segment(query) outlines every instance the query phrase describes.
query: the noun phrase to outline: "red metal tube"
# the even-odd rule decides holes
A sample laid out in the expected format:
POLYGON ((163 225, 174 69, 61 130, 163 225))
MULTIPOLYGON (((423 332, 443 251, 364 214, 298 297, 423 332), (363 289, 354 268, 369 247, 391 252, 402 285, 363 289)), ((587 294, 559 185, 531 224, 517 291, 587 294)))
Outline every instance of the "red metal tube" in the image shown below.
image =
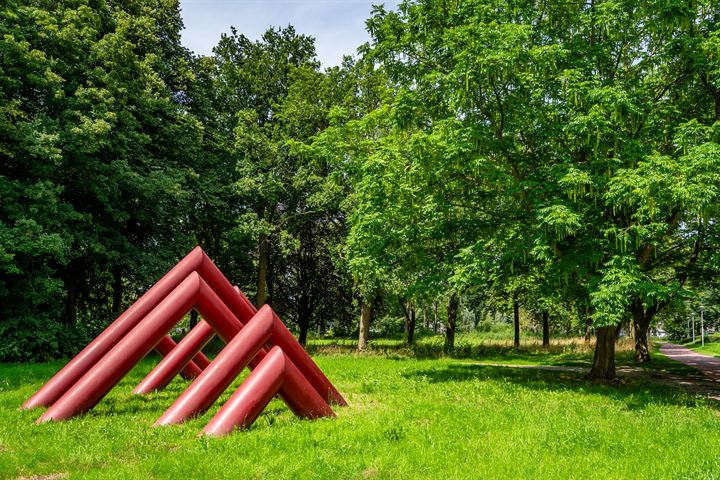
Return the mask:
POLYGON ((156 421, 155 425, 164 425, 181 423, 192 416, 200 414, 208 409, 248 364, 268 340, 273 330, 274 318, 272 311, 269 306, 264 306, 256 315, 226 346, 211 363, 209 367, 188 387, 165 413, 156 421))
MULTIPOLYGON (((168 334, 161 339, 161 341, 153 348, 164 357, 170 354, 177 344, 175 342, 168 334)), ((186 379, 194 379, 204 370, 192 360, 180 371, 181 376, 186 379)))
POLYGON ((201 280, 197 273, 192 273, 154 309, 129 333, 116 344, 110 351, 40 417, 37 423, 53 420, 66 419, 90 409, 100 401, 104 395, 152 349, 175 323, 192 307, 199 289, 201 280))
MULTIPOLYGON (((271 344, 280 346, 285 354, 286 354, 318 392, 327 402, 337 404, 341 406, 347 406, 347 402, 327 378, 303 348, 296 340, 292 334, 278 317, 273 313, 277 325, 275 326, 271 344)), ((240 297, 247 309, 254 310, 254 307, 237 286, 234 286, 235 291, 240 297)))
POLYGON ((158 304, 192 272, 199 268, 204 262, 205 256, 200 247, 196 247, 99 335, 21 406, 24 410, 42 406, 50 406, 58 399, 106 354, 158 304))
POLYGON ((208 323, 203 320, 198 323, 177 345, 169 354, 165 356, 147 376, 137 385, 133 391, 136 394, 143 394, 162 389, 168 385, 172 380, 191 360, 214 335, 213 329, 208 323))
POLYGON ((236 284, 233 288, 237 294, 239 294, 241 300, 244 305, 245 305, 246 309, 252 312, 257 312, 257 308, 253 305, 236 284))
POLYGON ((347 402, 327 378, 278 317, 273 312, 274 320, 273 336, 271 341, 273 345, 278 345, 315 389, 319 395, 329 403, 335 403, 341 406, 347 406, 347 402))
POLYGON ((198 366, 200 370, 205 370, 210 363, 210 361, 206 355, 201 351, 195 355, 195 356, 192 361, 198 366))
MULTIPOLYGON (((238 289, 234 288, 200 249, 196 248, 87 347, 23 406, 29 408, 51 400, 52 406, 38 419, 38 423, 67 418, 90 409, 141 359, 154 347, 167 352, 169 357, 158 366, 161 373, 153 382, 155 386, 171 378, 195 354, 200 363, 206 363, 206 369, 157 423, 174 423, 209 407, 246 365, 258 366, 267 353, 266 343, 270 339, 283 350, 300 376, 312 385, 319 397, 345 405, 345 401, 268 306, 262 308, 245 335, 238 335, 245 321, 252 319, 255 309, 238 289), (165 333, 193 306, 198 310, 212 328, 229 344, 239 336, 238 346, 225 353, 229 346, 211 363, 199 351, 206 332, 193 337, 172 349, 174 343, 165 333), (193 388, 196 384, 210 386, 206 389, 193 388)), ((280 394, 296 413, 303 414, 303 402, 297 403, 303 392, 291 391, 293 384, 289 382, 280 387, 280 394)))
POLYGON ((248 307, 236 293, 232 285, 214 264, 210 258, 203 253, 203 260, 199 267, 199 272, 205 281, 217 295, 228 307, 242 324, 250 320, 256 312, 248 307))
MULTIPOLYGON (((155 307, 193 271, 197 271, 243 324, 252 317, 255 312, 247 306, 236 293, 231 285, 200 247, 196 247, 97 337, 21 406, 24 410, 42 406, 50 406, 57 400, 106 354, 155 307)), ((203 354, 199 362, 208 364, 207 358, 203 354)))
POLYGON ((283 397, 296 414, 308 418, 317 418, 323 416, 334 416, 334 412, 287 357, 278 346, 272 348, 266 357, 248 377, 205 427, 203 431, 204 435, 219 436, 226 435, 236 428, 244 429, 250 427, 281 387, 285 390, 287 397, 283 397), (292 405, 287 401, 292 398, 292 405))
POLYGON ((154 309, 129 333, 38 419, 38 423, 53 420, 65 419, 90 409, 140 360, 155 346, 175 323, 193 307, 197 307, 205 319, 223 338, 231 338, 241 329, 241 324, 213 292, 197 272, 193 272, 154 309))
POLYGON ((296 415, 306 418, 316 418, 330 416, 335 416, 327 401, 319 395, 315 389, 288 356, 284 354, 285 360, 285 374, 283 383, 281 388, 284 393, 282 398, 296 415))
POLYGON ((265 358, 240 386, 206 426, 203 431, 204 435, 219 436, 231 433, 234 428, 247 428, 252 424, 278 391, 283 383, 285 371, 285 356, 278 347, 273 347, 265 358))

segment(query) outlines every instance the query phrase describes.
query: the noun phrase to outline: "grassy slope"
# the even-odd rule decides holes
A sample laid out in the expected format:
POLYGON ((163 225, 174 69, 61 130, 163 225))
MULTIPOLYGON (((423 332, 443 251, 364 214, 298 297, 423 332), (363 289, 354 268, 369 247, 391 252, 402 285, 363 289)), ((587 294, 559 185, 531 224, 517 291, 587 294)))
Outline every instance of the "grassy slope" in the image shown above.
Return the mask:
POLYGON ((183 381, 175 380, 168 390, 143 399, 130 395, 130 390, 152 366, 145 361, 88 415, 71 421, 34 426, 38 412, 19 412, 16 407, 60 367, 62 363, 0 366, 0 478, 67 473, 73 478, 446 478, 719 478, 720 469, 720 415, 714 403, 663 388, 639 383, 616 387, 591 385, 572 373, 503 369, 450 359, 426 360, 399 357, 341 355, 317 357, 318 363, 349 400, 351 407, 337 410, 338 419, 309 422, 294 419, 281 402, 275 400, 250 430, 219 439, 196 438, 209 415, 178 427, 150 428, 153 422, 183 388, 183 381))
POLYGON ((706 343, 705 346, 700 346, 692 348, 694 350, 700 353, 717 357, 720 357, 720 342, 713 343, 706 343))
POLYGON ((707 338, 704 346, 702 346, 699 337, 695 344, 690 342, 683 345, 689 348, 700 353, 717 357, 720 357, 720 334, 713 334, 707 338))

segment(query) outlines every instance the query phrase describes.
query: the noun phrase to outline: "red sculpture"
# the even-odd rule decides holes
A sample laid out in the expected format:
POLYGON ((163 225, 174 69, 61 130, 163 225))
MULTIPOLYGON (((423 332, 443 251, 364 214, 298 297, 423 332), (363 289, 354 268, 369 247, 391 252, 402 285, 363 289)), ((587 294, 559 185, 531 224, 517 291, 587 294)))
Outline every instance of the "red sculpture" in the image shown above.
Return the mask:
POLYGON ((246 428, 250 426, 276 393, 280 390, 284 391, 282 398, 296 415, 308 418, 315 418, 325 416, 334 416, 334 412, 279 347, 275 345, 206 426, 203 431, 207 435, 220 436, 229 433, 235 428, 246 428))
MULTIPOLYGON (((193 362, 193 358, 199 355, 203 355, 201 350, 214 335, 214 331, 211 325, 203 320, 196 325, 177 345, 172 351, 167 353, 161 361, 141 382, 133 391, 133 393, 142 394, 161 389, 168 385, 175 376, 183 371, 184 366, 189 362, 193 362)), ((200 373, 199 372, 193 378, 197 377, 200 373)), ((203 369, 207 368, 207 364, 203 369)))
POLYGON ((267 304, 257 312, 240 290, 232 286, 198 246, 150 289, 26 402, 23 407, 49 406, 37 423, 69 418, 92 408, 144 357, 155 347, 165 357, 133 391, 139 394, 163 388, 179 373, 195 380, 158 421, 157 425, 181 422, 208 409, 244 368, 249 365, 253 372, 206 428, 205 434, 218 435, 227 433, 236 427, 247 428, 277 392, 296 414, 310 418, 334 415, 328 403, 347 405, 342 397, 267 304), (166 334, 193 307, 204 317, 177 346, 166 334), (211 363, 200 350, 216 333, 228 344, 211 363))

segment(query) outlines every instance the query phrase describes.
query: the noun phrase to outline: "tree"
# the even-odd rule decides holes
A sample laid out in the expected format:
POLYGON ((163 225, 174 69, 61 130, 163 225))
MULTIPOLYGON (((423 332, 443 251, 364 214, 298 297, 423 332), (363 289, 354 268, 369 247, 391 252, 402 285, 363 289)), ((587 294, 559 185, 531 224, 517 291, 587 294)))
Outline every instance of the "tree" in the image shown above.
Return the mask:
POLYGON ((287 237, 284 225, 287 216, 294 214, 288 210, 287 199, 292 196, 291 183, 296 172, 294 159, 289 157, 286 143, 288 139, 279 124, 278 108, 283 99, 287 96, 293 70, 302 66, 316 69, 314 42, 311 37, 297 34, 292 26, 281 29, 268 29, 259 41, 253 42, 233 28, 230 35, 223 35, 214 50, 217 80, 218 98, 224 102, 219 113, 226 118, 225 124, 232 133, 230 150, 238 178, 233 186, 238 200, 237 211, 239 217, 236 229, 237 235, 250 236, 255 241, 257 252, 256 304, 261 307, 272 295, 272 252, 286 247, 283 243, 287 237))
POLYGON ((620 1, 592 2, 588 5, 520 3, 485 1, 455 3, 419 1, 403 3, 397 13, 377 8, 368 23, 374 41, 369 50, 387 72, 396 95, 388 116, 407 120, 397 124, 395 132, 418 130, 445 148, 442 156, 429 147, 418 150, 414 142, 399 143, 400 153, 413 151, 414 163, 426 162, 442 184, 420 190, 425 194, 443 190, 446 201, 458 210, 466 228, 449 256, 457 261, 452 279, 460 285, 471 284, 494 271, 500 285, 509 283, 520 265, 523 278, 536 272, 558 292, 562 282, 578 284, 577 301, 586 303, 599 337, 591 378, 613 378, 615 326, 632 315, 644 332, 651 317, 681 290, 687 276, 694 271, 706 243, 704 231, 714 230, 714 213, 702 214, 714 202, 716 145, 713 141, 714 81, 706 59, 693 62, 689 51, 714 51, 717 8, 707 3, 692 8, 671 5, 659 10, 620 1), (708 198, 699 198, 700 180, 706 187, 708 198), (650 274, 650 254, 660 249, 656 258, 650 274))
POLYGON ((101 326, 120 308, 126 286, 143 287, 167 265, 157 257, 169 259, 188 246, 173 227, 180 219, 187 170, 183 155, 192 152, 199 126, 192 116, 184 115, 176 90, 182 84, 185 50, 180 47, 178 31, 181 27, 177 2, 164 2, 149 10, 140 2, 76 2, 72 4, 27 1, 3 5, 1 15, 3 70, 0 74, 2 167, 0 180, 7 199, 1 216, 4 256, 2 301, 4 358, 55 355, 72 350, 84 336, 83 331, 101 326))

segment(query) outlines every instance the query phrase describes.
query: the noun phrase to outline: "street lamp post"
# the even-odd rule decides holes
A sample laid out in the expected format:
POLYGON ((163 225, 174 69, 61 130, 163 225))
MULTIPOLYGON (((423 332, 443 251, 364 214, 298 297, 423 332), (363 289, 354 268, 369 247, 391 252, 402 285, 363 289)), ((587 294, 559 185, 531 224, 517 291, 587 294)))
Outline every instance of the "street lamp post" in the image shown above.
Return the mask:
POLYGON ((694 344, 696 340, 695 339, 695 314, 693 313, 691 314, 692 320, 692 343, 694 344))

